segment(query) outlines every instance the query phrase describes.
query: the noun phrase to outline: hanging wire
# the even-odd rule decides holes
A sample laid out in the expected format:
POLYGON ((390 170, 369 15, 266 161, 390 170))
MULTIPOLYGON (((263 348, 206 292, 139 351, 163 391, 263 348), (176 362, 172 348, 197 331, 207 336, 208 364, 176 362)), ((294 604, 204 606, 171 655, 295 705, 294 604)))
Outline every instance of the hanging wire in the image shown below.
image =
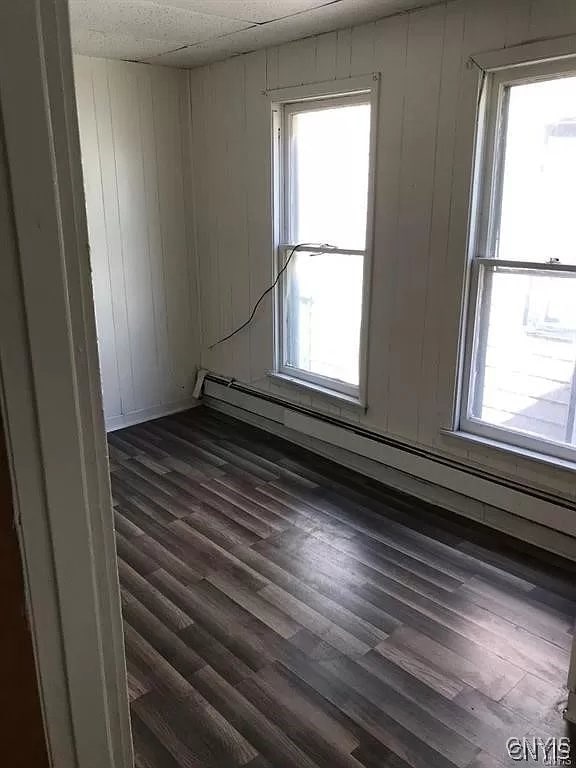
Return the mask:
POLYGON ((287 269, 293 257, 297 250, 309 247, 319 247, 326 249, 319 252, 314 252, 315 255, 322 255, 336 247, 328 244, 299 243, 292 248, 284 265, 279 271, 274 281, 260 296, 254 306, 247 320, 231 332, 209 346, 209 350, 228 340, 250 325, 260 305, 264 299, 276 286, 280 279, 287 269))

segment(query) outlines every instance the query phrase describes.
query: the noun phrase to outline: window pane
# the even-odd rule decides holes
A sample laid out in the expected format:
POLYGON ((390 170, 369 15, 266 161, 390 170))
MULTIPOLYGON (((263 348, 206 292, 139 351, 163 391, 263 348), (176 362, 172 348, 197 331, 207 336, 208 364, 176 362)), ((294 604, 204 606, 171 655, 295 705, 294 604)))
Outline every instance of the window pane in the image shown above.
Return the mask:
POLYGON ((504 162, 500 229, 496 245, 496 254, 499 258, 529 261, 547 261, 558 258, 562 263, 576 264, 576 131, 576 75, 510 87, 504 162))
POLYGON ((576 406, 576 388, 574 378, 576 358, 576 275, 496 269, 486 271, 483 294, 483 307, 480 314, 471 414, 485 422, 561 443, 575 444, 574 423, 574 410, 576 406))
POLYGON ((291 238, 294 243, 327 243, 341 248, 364 249, 366 241, 367 203, 369 160, 370 110, 368 104, 352 105, 299 112, 292 116, 291 144, 292 162, 291 238))
POLYGON ((286 365, 357 386, 359 382, 359 348, 362 300, 363 257, 359 255, 339 254, 315 254, 298 251, 292 259, 288 271, 286 303, 286 365))

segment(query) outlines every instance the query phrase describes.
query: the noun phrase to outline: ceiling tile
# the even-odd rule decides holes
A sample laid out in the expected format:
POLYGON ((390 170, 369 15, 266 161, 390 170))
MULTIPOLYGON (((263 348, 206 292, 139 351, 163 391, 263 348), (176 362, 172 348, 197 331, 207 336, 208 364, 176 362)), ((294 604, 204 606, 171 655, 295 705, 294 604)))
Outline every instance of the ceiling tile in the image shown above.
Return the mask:
POLYGON ((371 21, 398 12, 421 6, 437 4, 441 0, 334 0, 330 2, 315 0, 70 0, 74 50, 78 53, 106 57, 136 59, 162 65, 188 68, 223 59, 233 55, 371 21))
POLYGON ((285 42, 288 35, 292 35, 291 40, 365 23, 402 11, 431 4, 437 4, 442 0, 340 0, 336 3, 316 8, 289 18, 278 20, 265 27, 274 30, 277 36, 276 43, 285 42))
POLYGON ((197 12, 215 15, 228 18, 239 19, 257 23, 264 23, 299 13, 325 5, 335 5, 343 0, 145 0, 149 2, 154 2, 160 5, 184 8, 197 12))
POLYGON ((75 52, 89 56, 128 60, 139 60, 152 57, 175 48, 178 44, 173 41, 146 39, 137 39, 130 35, 102 33, 83 29, 72 29, 72 47, 75 52))
POLYGON ((262 39, 268 36, 262 35, 263 27, 252 27, 252 28, 216 39, 163 54, 153 54, 141 60, 147 63, 184 68, 199 66, 209 62, 220 61, 236 54, 264 47, 268 44, 262 39))
POLYGON ((71 0, 70 5, 71 22, 73 29, 102 33, 131 36, 137 40, 165 40, 178 42, 195 43, 237 31, 251 25, 248 22, 194 12, 190 10, 138 0, 71 0))
POLYGON ((150 63, 187 68, 221 60, 230 56, 269 46, 276 45, 301 38, 371 21, 419 5, 434 4, 438 0, 341 0, 337 4, 308 11, 293 17, 280 20, 261 26, 252 27, 220 38, 186 47, 180 50, 147 58, 150 63))

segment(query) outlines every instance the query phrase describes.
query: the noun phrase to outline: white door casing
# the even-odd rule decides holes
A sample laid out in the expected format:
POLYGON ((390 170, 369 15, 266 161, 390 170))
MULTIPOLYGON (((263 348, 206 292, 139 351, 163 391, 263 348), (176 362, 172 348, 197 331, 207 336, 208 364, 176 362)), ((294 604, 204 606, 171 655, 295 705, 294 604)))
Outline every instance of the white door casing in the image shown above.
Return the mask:
POLYGON ((58 768, 128 768, 133 764, 118 582, 96 340, 66 0, 20 0, 0 5, 0 397, 5 422, 15 499, 16 521, 22 549, 29 610, 48 745, 52 764, 58 768))

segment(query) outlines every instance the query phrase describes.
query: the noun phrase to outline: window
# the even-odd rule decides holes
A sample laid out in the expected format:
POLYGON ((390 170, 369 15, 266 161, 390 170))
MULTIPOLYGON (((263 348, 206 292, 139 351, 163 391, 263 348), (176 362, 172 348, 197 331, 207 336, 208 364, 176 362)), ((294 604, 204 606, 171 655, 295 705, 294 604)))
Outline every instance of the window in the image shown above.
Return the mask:
POLYGON ((277 127, 280 140, 276 169, 278 189, 279 228, 278 267, 286 269, 277 293, 277 373, 361 401, 363 392, 365 350, 364 329, 366 325, 368 252, 370 245, 373 110, 375 80, 370 79, 367 90, 290 100, 276 105, 277 127))
POLYGON ((576 456, 576 61, 560 63, 525 66, 493 73, 487 82, 485 135, 482 163, 484 171, 471 272, 471 306, 460 427, 471 432, 572 460, 576 456))

